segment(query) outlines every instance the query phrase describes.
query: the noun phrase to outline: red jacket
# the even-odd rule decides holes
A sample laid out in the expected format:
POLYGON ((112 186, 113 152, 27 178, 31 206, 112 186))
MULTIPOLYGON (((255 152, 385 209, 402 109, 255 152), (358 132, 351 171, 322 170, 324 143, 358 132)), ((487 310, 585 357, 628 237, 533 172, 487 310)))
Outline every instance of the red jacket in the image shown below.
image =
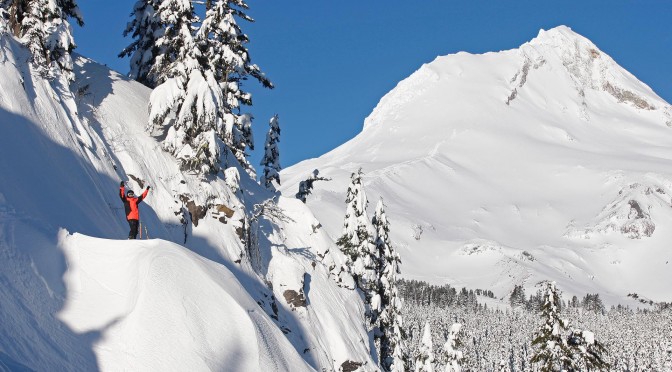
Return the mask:
POLYGON ((147 188, 140 197, 127 197, 125 194, 125 187, 121 185, 120 190, 120 197, 124 203, 126 215, 127 220, 139 220, 139 216, 138 205, 147 195, 149 191, 147 188))

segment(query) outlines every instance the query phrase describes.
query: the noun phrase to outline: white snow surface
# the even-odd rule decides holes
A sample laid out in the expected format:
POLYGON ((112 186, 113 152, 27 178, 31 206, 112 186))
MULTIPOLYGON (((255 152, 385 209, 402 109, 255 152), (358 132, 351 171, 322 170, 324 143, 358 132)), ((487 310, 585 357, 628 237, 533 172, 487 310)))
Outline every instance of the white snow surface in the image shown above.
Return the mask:
POLYGON ((507 298, 514 285, 522 283, 529 294, 535 291, 534 285, 542 280, 555 280, 565 296, 599 293, 607 304, 629 303, 628 292, 657 301, 672 300, 672 250, 669 244, 672 238, 672 107, 591 42, 564 26, 541 32, 535 39, 513 50, 474 55, 463 52, 441 57, 423 66, 385 95, 364 123, 363 131, 350 141, 319 158, 307 160, 282 171, 282 193, 294 196, 300 183, 316 169, 334 181, 318 183, 306 202, 331 236, 339 235, 345 210, 344 201, 350 174, 362 166, 364 187, 371 200, 383 196, 391 226, 391 240, 402 257, 402 276, 442 284, 494 290, 496 297, 507 298))
POLYGON ((175 159, 161 149, 161 139, 146 134, 150 90, 84 57, 74 56, 76 79, 69 89, 62 78, 47 81, 30 69, 28 51, 6 33, 0 19, 0 262, 0 369, 53 371, 129 370, 194 371, 336 371, 346 360, 362 364, 364 370, 374 370, 361 297, 357 292, 336 286, 323 262, 340 262, 344 259, 308 208, 297 199, 280 197, 277 203, 286 217, 280 220, 262 215, 256 228, 259 250, 248 251, 238 237, 244 215, 250 216, 256 204, 278 196, 259 186, 243 169, 226 168, 226 179, 204 178, 181 172, 175 159), (127 241, 128 228, 118 193, 120 179, 137 193, 148 184, 153 188, 140 207, 142 240, 127 241), (202 216, 186 210, 190 204, 207 207, 202 216))

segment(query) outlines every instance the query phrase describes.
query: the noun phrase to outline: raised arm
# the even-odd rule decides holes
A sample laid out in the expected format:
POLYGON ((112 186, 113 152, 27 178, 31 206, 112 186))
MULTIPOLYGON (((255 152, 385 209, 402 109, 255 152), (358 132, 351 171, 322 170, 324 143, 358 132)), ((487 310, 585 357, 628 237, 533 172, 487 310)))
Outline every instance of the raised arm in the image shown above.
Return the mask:
POLYGON ((125 198, 125 188, 124 183, 122 180, 120 183, 120 193, 119 195, 122 200, 126 199, 125 198))
POLYGON ((142 202, 147 195, 149 191, 150 187, 151 186, 147 186, 147 187, 143 193, 138 199, 138 203, 142 202))

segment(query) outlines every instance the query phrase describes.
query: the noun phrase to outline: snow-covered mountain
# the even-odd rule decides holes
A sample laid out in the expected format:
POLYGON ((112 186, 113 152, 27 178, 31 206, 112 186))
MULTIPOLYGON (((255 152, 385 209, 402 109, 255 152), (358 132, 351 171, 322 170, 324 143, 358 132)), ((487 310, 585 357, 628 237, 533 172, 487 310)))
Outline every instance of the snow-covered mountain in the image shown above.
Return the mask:
POLYGON ((341 370, 342 366, 363 366, 374 370, 364 316, 363 303, 357 292, 336 286, 325 264, 342 260, 332 241, 305 205, 294 198, 276 198, 276 203, 267 202, 277 196, 261 187, 240 168, 226 169, 226 178, 208 179, 182 172, 174 158, 161 150, 159 139, 145 133, 149 89, 81 56, 74 59, 76 79, 70 87, 64 79, 46 80, 29 66, 30 52, 0 26, 0 262, 0 370, 196 370, 275 371, 341 370), (137 191, 151 185, 149 195, 140 206, 142 240, 130 241, 119 191, 120 179, 137 191))
POLYGON ((385 95, 364 123, 363 131, 349 142, 318 158, 302 162, 282 172, 283 192, 287 197, 297 193, 299 183, 315 169, 333 181, 316 183, 307 204, 334 238, 341 234, 349 174, 361 167, 365 173, 364 186, 370 199, 384 197, 391 226, 391 237, 402 257, 404 277, 492 290, 498 298, 507 297, 515 284, 524 283, 530 293, 541 279, 554 279, 567 296, 600 293, 607 303, 627 303, 629 292, 657 301, 672 299, 672 179, 672 107, 592 43, 565 26, 539 32, 537 37, 517 49, 480 55, 462 53, 441 57, 423 66, 385 95))

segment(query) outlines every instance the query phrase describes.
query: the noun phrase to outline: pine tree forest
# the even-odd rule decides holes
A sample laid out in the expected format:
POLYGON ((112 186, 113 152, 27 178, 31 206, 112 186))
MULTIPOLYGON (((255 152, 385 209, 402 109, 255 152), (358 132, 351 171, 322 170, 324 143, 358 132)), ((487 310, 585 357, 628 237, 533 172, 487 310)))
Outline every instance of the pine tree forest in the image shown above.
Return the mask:
MULTIPOLYGON (((460 363, 462 371, 541 371, 540 367, 531 363, 536 348, 531 344, 544 321, 540 314, 541 301, 538 293, 533 294, 520 306, 511 307, 492 296, 490 291, 458 289, 450 286, 433 286, 419 281, 399 281, 400 294, 405 299, 402 311, 409 355, 418 355, 422 349, 425 323, 429 323, 433 345, 443 345, 448 339, 454 324, 461 323, 460 345, 457 349, 464 355, 460 363)), ((581 367, 572 370, 635 371, 672 371, 672 310, 667 306, 639 309, 618 306, 602 311, 593 300, 595 295, 586 295, 583 301, 574 299, 562 306, 559 315, 564 320, 567 331, 561 335, 571 340, 574 330, 590 330, 594 337, 606 349, 603 357, 610 367, 601 369, 581 367)), ((435 370, 443 371, 448 359, 446 353, 435 350, 435 370)))

